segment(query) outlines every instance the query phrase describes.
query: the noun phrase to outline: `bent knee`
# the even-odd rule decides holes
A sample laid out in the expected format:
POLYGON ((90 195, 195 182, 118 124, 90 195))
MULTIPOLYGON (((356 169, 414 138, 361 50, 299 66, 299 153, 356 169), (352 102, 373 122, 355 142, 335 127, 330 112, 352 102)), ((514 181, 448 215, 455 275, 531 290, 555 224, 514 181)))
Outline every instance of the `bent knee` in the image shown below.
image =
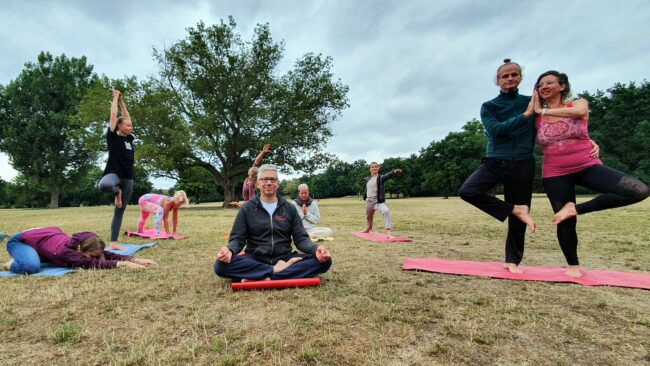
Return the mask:
POLYGON ((465 201, 469 201, 470 200, 477 195, 477 192, 469 187, 465 185, 461 186, 458 192, 459 197, 465 201))
POLYGON ((227 264, 222 262, 218 260, 215 260, 214 266, 214 270, 215 274, 221 277, 226 277, 227 271, 227 264))
POLYGON ((20 274, 27 274, 29 275, 38 273, 41 269, 41 264, 39 263, 20 263, 19 265, 18 263, 18 268, 17 273, 20 274))
POLYGON ((638 191, 636 192, 635 197, 638 201, 636 202, 639 202, 645 199, 649 196, 650 196, 650 188, 644 183, 642 183, 642 185, 638 191))
POLYGON ((111 182, 101 182, 101 180, 98 184, 98 187, 101 192, 108 193, 116 193, 118 192, 118 188, 110 183, 111 182))
POLYGON ((321 263, 320 264, 322 273, 327 272, 330 268, 332 264, 333 263, 331 258, 326 261, 321 263))

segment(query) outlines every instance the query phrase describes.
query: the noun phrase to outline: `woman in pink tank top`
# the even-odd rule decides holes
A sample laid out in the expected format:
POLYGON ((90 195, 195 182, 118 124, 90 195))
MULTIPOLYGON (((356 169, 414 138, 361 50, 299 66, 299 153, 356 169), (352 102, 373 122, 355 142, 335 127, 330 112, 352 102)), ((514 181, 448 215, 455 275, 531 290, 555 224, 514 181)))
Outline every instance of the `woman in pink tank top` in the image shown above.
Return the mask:
POLYGON ((535 103, 534 109, 537 114, 537 138, 544 154, 542 167, 543 185, 555 213, 552 220, 553 224, 557 225, 557 238, 568 264, 567 277, 581 277, 577 251, 578 240, 576 231, 577 215, 633 204, 646 198, 650 192, 647 185, 641 181, 617 170, 604 166, 598 156, 598 151, 593 151, 588 129, 589 106, 585 99, 570 100, 570 85, 567 75, 553 70, 543 73, 537 80, 535 92, 533 96, 535 103), (576 205, 576 184, 600 193, 591 200, 576 205))

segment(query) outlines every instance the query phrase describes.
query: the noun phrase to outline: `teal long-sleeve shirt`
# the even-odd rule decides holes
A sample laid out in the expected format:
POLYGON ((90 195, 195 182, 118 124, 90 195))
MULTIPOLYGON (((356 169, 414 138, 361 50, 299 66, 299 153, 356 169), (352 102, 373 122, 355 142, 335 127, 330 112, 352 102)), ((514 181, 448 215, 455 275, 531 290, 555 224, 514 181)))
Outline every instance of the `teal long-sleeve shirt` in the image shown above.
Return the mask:
POLYGON ((525 118, 523 114, 531 100, 529 96, 520 95, 518 91, 508 93, 502 92, 495 98, 484 103, 481 107, 481 120, 488 137, 488 141, 486 149, 486 157, 508 160, 521 160, 533 158, 533 150, 536 136, 535 123, 535 117, 525 118))

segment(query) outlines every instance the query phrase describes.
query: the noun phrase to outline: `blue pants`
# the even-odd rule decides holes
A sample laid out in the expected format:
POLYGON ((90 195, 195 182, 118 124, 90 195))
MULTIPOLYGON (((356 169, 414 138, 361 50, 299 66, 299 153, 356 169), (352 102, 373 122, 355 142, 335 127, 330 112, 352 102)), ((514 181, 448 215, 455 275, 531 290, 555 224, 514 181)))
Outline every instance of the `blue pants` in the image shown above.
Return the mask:
POLYGON ((23 232, 21 232, 14 235, 7 244, 7 250, 14 261, 11 265, 10 270, 12 273, 21 274, 33 274, 39 272, 41 268, 41 261, 39 256, 35 249, 19 240, 23 232))
POLYGON ((314 255, 294 253, 284 258, 285 261, 294 257, 302 257, 302 260, 277 273, 273 273, 273 265, 267 264, 246 255, 243 256, 233 255, 230 263, 228 264, 215 260, 214 267, 215 272, 218 276, 239 281, 243 279, 256 280, 261 280, 267 278, 274 280, 285 279, 308 278, 315 277, 328 271, 332 263, 331 259, 321 264, 314 255))

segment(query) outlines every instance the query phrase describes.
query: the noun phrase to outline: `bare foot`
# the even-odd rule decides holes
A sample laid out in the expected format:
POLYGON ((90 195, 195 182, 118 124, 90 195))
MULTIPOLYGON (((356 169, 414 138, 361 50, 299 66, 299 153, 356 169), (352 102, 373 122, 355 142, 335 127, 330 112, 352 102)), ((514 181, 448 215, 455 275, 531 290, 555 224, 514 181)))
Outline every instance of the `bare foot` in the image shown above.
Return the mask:
POLYGON ((303 259, 300 257, 294 257, 285 262, 286 261, 280 260, 274 266, 274 273, 278 273, 299 261, 303 259))
POLYGON ((568 277, 575 278, 579 278, 583 276, 583 275, 580 270, 580 266, 578 265, 569 265, 565 274, 568 277))
POLYGON ((517 264, 513 263, 505 263, 501 266, 503 266, 503 268, 507 269, 512 273, 524 273, 524 272, 517 264))
POLYGON ((529 207, 525 205, 514 205, 512 212, 513 215, 523 222, 527 224, 529 228, 531 233, 534 233, 536 229, 536 225, 533 220, 529 213, 529 207))
POLYGON ((563 221, 570 218, 577 216, 577 212, 576 210, 575 203, 571 202, 567 202, 563 207, 563 208, 554 215, 553 214, 552 224, 557 225, 563 221))
POLYGON ((15 261, 12 259, 7 262, 8 263, 3 264, 2 268, 7 271, 10 271, 10 268, 11 264, 15 261))
POLYGON ((110 242, 108 246, 108 249, 120 250, 124 250, 124 247, 120 245, 116 242, 110 242))
POLYGON ((115 196, 115 200, 114 203, 116 208, 121 208, 122 206, 122 192, 121 188, 118 188, 118 192, 115 196))
POLYGON ((361 231, 361 233, 368 233, 372 230, 369 228, 364 229, 366 230, 361 231))
POLYGON ((386 232, 387 238, 394 238, 394 235, 393 237, 391 229, 387 229, 386 232))
POLYGON ((242 283, 246 282, 250 282, 265 281, 269 281, 272 279, 269 277, 265 277, 267 278, 264 278, 260 280, 246 279, 242 279, 241 281, 242 283))

